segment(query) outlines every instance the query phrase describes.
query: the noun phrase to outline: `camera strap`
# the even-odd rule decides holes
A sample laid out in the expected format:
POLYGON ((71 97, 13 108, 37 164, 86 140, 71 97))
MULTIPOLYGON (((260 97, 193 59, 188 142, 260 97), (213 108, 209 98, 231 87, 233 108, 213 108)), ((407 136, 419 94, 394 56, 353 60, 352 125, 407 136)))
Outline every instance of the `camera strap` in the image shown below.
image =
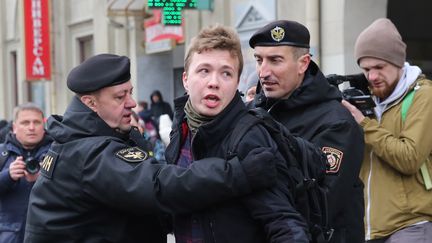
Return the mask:
POLYGON ((8 157, 9 153, 6 149, 6 145, 5 147, 4 144, 0 144, 0 170, 2 170, 6 161, 8 157))
MULTIPOLYGON (((415 92, 417 88, 417 85, 415 88, 406 95, 402 102, 401 111, 402 122, 405 122, 408 110, 411 105, 413 101, 415 92)), ((432 188, 432 180, 428 170, 426 162, 424 163, 423 163, 420 169, 425 185, 426 190, 431 190, 432 188)))

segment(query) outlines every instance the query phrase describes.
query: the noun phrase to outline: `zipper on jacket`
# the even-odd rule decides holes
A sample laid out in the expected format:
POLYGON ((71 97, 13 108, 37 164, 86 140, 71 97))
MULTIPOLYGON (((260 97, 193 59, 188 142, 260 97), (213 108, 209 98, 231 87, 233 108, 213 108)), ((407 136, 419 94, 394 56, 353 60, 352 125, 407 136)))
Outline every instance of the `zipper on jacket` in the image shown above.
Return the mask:
POLYGON ((371 186, 371 180, 373 161, 373 151, 371 151, 370 156, 370 168, 368 176, 367 185, 367 195, 368 201, 367 199, 366 216, 366 227, 367 225, 366 234, 366 240, 370 240, 371 238, 371 224, 370 217, 371 199, 371 190, 370 192, 371 186))

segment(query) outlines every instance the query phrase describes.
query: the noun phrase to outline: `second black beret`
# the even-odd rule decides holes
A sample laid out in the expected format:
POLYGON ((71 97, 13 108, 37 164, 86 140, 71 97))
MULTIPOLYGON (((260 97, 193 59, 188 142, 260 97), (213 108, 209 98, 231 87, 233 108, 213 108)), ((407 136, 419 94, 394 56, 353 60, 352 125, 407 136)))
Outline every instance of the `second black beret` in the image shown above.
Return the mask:
POLYGON ((111 54, 100 54, 89 58, 82 63, 71 70, 67 78, 67 85, 70 90, 76 93, 81 94, 92 92, 107 87, 121 84, 130 80, 130 61, 128 57, 111 54))
POLYGON ((277 20, 279 21, 274 21, 266 25, 257 31, 253 34, 249 41, 249 45, 253 48, 256 46, 276 46, 285 45, 305 48, 309 48, 310 35, 308 29, 303 25, 299 23, 294 21, 284 20, 277 20))

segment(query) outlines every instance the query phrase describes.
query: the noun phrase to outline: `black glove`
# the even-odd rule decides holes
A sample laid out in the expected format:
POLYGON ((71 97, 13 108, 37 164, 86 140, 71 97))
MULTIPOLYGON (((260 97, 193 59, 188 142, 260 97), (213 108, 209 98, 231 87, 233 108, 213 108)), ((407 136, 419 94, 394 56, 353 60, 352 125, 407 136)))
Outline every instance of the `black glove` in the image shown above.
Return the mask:
POLYGON ((246 175, 250 185, 252 189, 261 189, 266 188, 271 186, 275 183, 277 175, 276 165, 277 163, 277 158, 274 152, 270 151, 275 149, 260 147, 252 150, 247 154, 245 158, 240 160, 240 162, 246 175))

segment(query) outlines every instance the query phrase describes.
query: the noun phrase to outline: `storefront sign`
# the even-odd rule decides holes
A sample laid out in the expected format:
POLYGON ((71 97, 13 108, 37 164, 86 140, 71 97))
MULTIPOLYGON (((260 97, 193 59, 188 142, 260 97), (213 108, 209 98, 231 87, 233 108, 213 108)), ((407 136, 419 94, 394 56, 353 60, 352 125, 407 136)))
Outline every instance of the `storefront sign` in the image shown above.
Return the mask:
POLYGON ((173 40, 169 39, 165 39, 163 40, 156 41, 154 42, 150 42, 146 43, 145 48, 145 52, 148 54, 158 53, 160 52, 171 51, 175 46, 175 44, 173 40))
POLYGON ((173 49, 177 43, 183 43, 184 41, 183 26, 166 26, 162 24, 162 10, 152 10, 153 17, 149 19, 144 22, 145 36, 145 44, 146 54, 155 53, 164 51, 168 51, 173 49))
POLYGON ((144 22, 145 32, 145 43, 152 42, 164 39, 174 39, 178 43, 184 42, 183 35, 183 26, 164 26, 161 19, 162 15, 161 10, 152 10, 153 17, 149 19, 144 22))
POLYGON ((25 58, 26 80, 30 81, 43 80, 51 80, 51 69, 50 46, 50 23, 49 0, 24 0, 24 13, 25 35, 25 58))

